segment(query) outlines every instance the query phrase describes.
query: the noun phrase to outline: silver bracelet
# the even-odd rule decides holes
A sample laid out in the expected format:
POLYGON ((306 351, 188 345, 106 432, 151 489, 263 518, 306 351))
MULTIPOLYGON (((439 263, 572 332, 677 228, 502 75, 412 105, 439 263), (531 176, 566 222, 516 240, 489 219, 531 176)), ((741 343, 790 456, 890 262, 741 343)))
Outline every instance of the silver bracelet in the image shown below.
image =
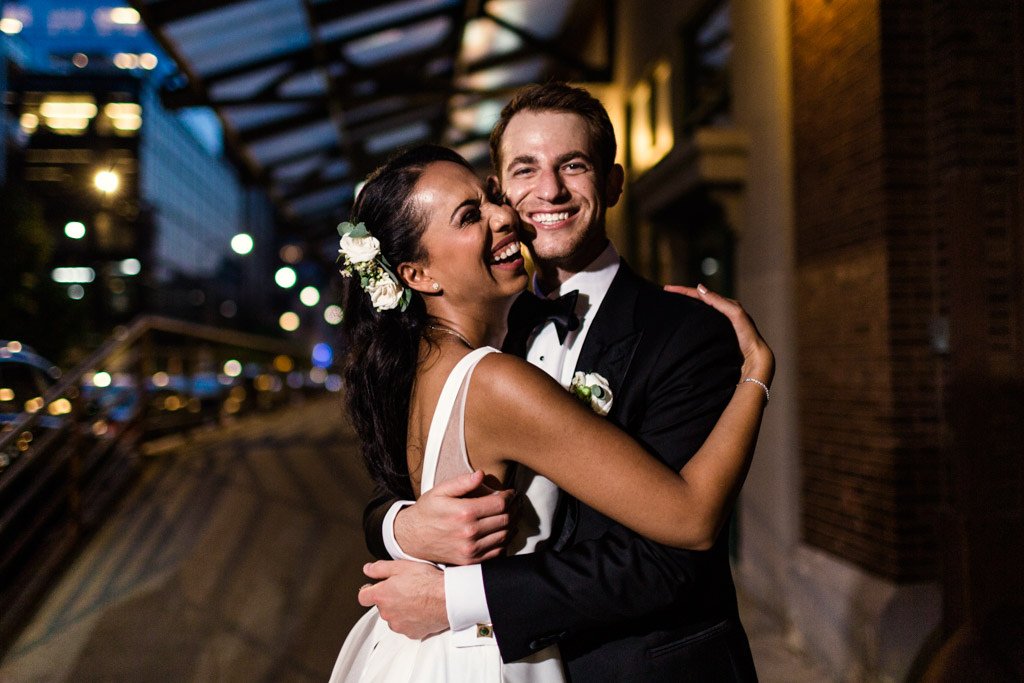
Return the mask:
POLYGON ((745 378, 741 383, 751 382, 755 383, 763 388, 765 393, 766 405, 770 400, 770 394, 768 386, 763 382, 759 380, 752 378, 745 378))

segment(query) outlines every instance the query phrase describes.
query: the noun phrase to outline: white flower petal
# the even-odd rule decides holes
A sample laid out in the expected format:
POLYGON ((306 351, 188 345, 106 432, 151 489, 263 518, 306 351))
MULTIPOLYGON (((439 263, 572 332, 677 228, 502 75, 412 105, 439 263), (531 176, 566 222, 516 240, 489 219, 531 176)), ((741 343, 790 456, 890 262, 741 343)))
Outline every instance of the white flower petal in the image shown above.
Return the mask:
POLYGON ((379 241, 374 237, 370 235, 354 238, 347 234, 340 239, 340 252, 345 254, 346 258, 353 263, 361 263, 371 261, 379 255, 380 251, 379 241))

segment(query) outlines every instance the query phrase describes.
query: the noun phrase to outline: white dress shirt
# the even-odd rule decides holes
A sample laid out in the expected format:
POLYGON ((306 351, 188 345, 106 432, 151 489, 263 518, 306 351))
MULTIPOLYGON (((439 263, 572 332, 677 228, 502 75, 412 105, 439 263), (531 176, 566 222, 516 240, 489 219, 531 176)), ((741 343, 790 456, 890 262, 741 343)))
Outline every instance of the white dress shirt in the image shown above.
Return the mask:
MULTIPOLYGON (((547 296, 553 300, 565 293, 579 290, 575 311, 581 322, 579 328, 567 333, 564 344, 559 343, 555 325, 549 321, 538 327, 530 339, 526 360, 543 370, 566 388, 570 385, 580 353, 593 320, 620 265, 620 256, 610 241, 603 252, 585 269, 573 275, 547 296)), ((444 572, 446 606, 454 644, 458 646, 471 646, 479 640, 477 625, 491 622, 484 589, 481 566, 476 565, 445 567, 444 572)), ((383 538, 385 546, 394 559, 418 560, 402 551, 394 536, 394 519, 400 509, 413 503, 410 501, 398 501, 392 507, 383 520, 383 538)), ((518 490, 519 495, 529 495, 530 487, 546 489, 555 485, 539 475, 533 475, 526 484, 527 490, 518 490)), ((550 536, 551 515, 540 515, 542 520, 541 539, 550 536)), ((543 296, 538 288, 536 276, 533 285, 534 293, 543 296)))

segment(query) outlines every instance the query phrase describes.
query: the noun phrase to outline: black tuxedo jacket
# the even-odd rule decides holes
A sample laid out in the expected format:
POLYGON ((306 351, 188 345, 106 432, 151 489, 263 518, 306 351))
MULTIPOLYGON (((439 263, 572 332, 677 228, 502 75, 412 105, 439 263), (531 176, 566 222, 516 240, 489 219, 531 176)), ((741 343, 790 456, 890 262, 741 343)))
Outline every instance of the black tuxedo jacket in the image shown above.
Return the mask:
MULTIPOLYGON (((503 660, 513 662, 557 641, 573 682, 742 681, 756 680, 748 643, 739 620, 724 531, 711 550, 702 552, 673 549, 650 541, 566 495, 562 528, 551 551, 495 559, 482 564, 485 592, 503 660)), ((614 397, 609 417, 672 468, 680 470, 706 438, 734 391, 741 360, 733 328, 725 317, 699 301, 666 292, 637 276, 623 262, 587 334, 576 370, 599 373, 609 380, 614 397)), ((382 519, 393 500, 381 497, 370 503, 363 520, 369 548, 376 556, 388 558, 381 536, 382 519)))

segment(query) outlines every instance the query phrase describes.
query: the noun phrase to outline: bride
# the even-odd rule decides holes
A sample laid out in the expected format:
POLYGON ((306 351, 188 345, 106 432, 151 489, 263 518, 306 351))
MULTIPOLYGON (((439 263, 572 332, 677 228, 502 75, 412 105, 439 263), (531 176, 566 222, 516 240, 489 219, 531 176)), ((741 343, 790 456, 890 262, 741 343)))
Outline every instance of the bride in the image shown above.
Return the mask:
MULTIPOLYGON (((399 497, 418 497, 443 480, 478 469, 485 474, 479 496, 506 486, 517 465, 531 469, 590 506, 660 544, 693 549, 709 548, 728 515, 749 465, 765 401, 764 387, 771 383, 774 357, 738 304, 705 291, 685 290, 725 313, 735 326, 743 354, 743 376, 755 381, 739 383, 726 410, 700 450, 677 473, 649 455, 638 443, 599 415, 615 398, 599 378, 586 377, 570 392, 521 358, 496 352, 505 335, 508 310, 527 285, 514 210, 492 194, 459 154, 439 146, 420 146, 398 156, 369 177, 355 204, 353 223, 341 226, 345 323, 351 344, 346 367, 346 405, 361 442, 364 459, 375 483, 399 497)), ((564 681, 556 646, 517 662, 503 663, 496 646, 455 647, 448 630, 416 641, 391 631, 374 608, 353 628, 340 654, 330 681, 564 681)), ((520 552, 529 552, 538 541, 534 533, 529 543, 512 544, 520 552)))

